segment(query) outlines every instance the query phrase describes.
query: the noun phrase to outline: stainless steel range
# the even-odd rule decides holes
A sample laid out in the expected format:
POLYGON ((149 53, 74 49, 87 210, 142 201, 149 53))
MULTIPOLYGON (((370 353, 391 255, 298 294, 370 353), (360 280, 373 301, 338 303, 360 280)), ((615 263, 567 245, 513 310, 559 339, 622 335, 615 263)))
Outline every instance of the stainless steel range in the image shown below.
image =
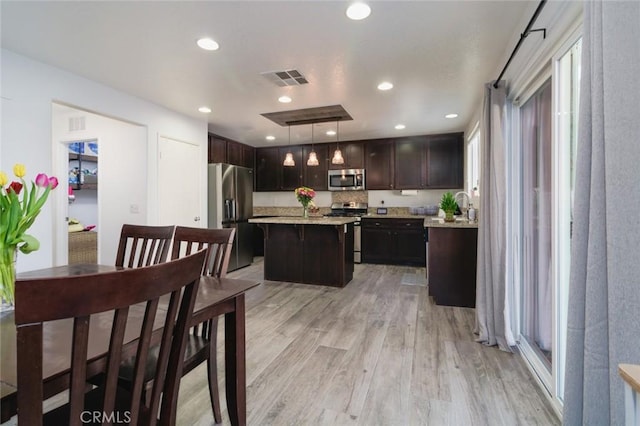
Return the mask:
POLYGON ((325 216, 354 217, 358 218, 354 224, 354 263, 361 263, 361 230, 360 217, 368 213, 368 203, 350 202, 344 203, 333 203, 331 207, 331 212, 325 216))

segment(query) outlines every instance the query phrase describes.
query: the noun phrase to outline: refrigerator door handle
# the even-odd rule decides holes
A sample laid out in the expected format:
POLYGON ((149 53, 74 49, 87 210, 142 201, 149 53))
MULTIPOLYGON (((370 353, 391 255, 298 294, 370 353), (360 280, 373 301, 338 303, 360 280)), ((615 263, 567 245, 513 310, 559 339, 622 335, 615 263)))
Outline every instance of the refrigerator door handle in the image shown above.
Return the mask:
POLYGON ((237 221, 238 220, 237 211, 237 201, 238 200, 234 199, 232 201, 232 218, 237 221))

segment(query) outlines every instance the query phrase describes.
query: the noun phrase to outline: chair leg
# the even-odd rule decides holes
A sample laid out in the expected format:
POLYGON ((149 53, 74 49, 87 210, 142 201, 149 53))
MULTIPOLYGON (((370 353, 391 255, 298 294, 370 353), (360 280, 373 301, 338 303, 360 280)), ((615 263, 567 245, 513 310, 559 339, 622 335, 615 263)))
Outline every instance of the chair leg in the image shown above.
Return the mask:
POLYGON ((207 361, 209 390, 211 402, 215 423, 221 423, 222 421, 219 392, 217 374, 217 331, 218 319, 215 318, 209 321, 209 330, 208 330, 210 338, 209 349, 209 356, 207 361))

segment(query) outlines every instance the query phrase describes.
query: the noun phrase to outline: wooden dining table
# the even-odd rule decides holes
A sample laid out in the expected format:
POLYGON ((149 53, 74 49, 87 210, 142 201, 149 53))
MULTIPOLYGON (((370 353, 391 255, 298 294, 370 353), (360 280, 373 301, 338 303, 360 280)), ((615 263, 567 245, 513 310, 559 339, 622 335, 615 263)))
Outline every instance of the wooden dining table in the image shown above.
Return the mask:
MULTIPOLYGON (((224 315, 225 333, 225 375, 227 408, 232 425, 246 425, 245 308, 244 293, 261 283, 252 281, 204 276, 200 280, 191 325, 197 325, 211 318, 224 315)), ((44 399, 49 398, 69 388, 69 378, 72 320, 65 319, 46 323, 43 330, 43 377, 44 399)), ((0 315, 0 422, 5 422, 16 414, 17 398, 16 331, 13 312, 5 312, 0 315)), ((91 316, 87 372, 88 377, 104 371, 113 315, 111 311, 91 316)), ((90 264, 76 264, 43 269, 18 274, 18 279, 70 276, 114 271, 121 268, 113 266, 90 264)), ((135 355, 136 343, 144 313, 144 305, 131 307, 125 335, 125 345, 122 358, 135 355)), ((163 319, 161 314, 157 316, 155 334, 159 339, 163 319)))

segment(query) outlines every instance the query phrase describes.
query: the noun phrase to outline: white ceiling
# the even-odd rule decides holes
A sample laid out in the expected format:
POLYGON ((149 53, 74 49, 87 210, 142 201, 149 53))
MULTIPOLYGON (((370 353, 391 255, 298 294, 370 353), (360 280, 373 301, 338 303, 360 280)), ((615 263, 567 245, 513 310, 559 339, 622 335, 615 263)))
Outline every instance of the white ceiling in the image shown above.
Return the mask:
MULTIPOLYGON (((370 1, 372 15, 363 21, 351 21, 344 16, 348 1, 219 1, 33 2, 4 0, 0 3, 2 47, 88 78, 193 117, 208 120, 210 131, 255 146, 287 144, 287 129, 261 117, 261 113, 341 104, 354 119, 340 123, 340 140, 346 140, 463 131, 480 105, 483 83, 494 80, 517 41, 514 37, 531 15, 538 1, 370 1), (303 86, 279 87, 260 76, 260 72, 298 68, 311 83, 303 86), (219 51, 208 52, 196 47, 195 40, 206 35, 220 43, 219 51), (377 91, 376 86, 385 79, 396 86, 389 92, 377 91), (294 99, 289 105, 277 102, 284 93, 294 99), (211 106, 212 113, 205 115, 196 110, 203 105, 211 106), (393 128, 398 122, 407 125, 401 132, 393 128), (456 119, 444 119, 447 113, 460 114, 456 119), (273 134, 277 139, 271 143, 264 138, 273 134)), ((311 125, 292 127, 292 143, 309 143, 311 138, 311 125)), ((333 141, 323 133, 336 123, 324 123, 315 126, 315 141, 333 141)))

